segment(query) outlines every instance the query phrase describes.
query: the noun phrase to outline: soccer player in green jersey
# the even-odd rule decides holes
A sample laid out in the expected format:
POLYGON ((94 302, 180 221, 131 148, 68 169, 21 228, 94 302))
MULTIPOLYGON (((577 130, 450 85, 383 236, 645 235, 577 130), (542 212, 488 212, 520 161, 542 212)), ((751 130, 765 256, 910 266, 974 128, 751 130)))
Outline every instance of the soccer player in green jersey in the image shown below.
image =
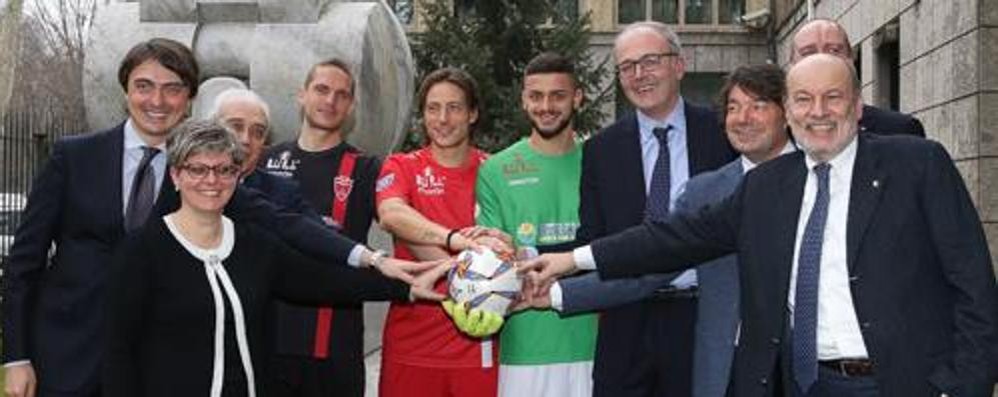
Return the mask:
MULTIPOLYGON (((522 106, 532 126, 531 135, 489 158, 479 169, 476 186, 476 196, 479 209, 477 224, 498 229, 510 235, 518 248, 546 246, 573 241, 578 225, 579 185, 582 155, 581 146, 576 140, 572 119, 583 99, 583 91, 576 81, 573 62, 560 54, 544 53, 534 58, 526 67, 522 93, 522 106)), ((592 388, 592 367, 596 337, 597 318, 593 314, 562 317, 554 310, 528 309, 511 314, 501 331, 500 344, 499 396, 590 396, 592 388)))

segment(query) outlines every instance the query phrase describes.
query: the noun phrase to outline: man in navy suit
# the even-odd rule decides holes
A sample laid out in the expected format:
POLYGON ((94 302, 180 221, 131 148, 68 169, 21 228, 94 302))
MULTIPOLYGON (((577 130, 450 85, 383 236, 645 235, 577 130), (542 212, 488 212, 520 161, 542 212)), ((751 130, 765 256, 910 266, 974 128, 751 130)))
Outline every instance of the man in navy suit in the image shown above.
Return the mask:
POLYGON ((166 168, 165 141, 171 128, 183 120, 198 86, 198 67, 187 48, 172 40, 154 39, 133 47, 120 65, 119 80, 126 94, 128 120, 109 131, 67 138, 53 146, 50 160, 35 181, 5 269, 3 310, 4 316, 3 362, 6 369, 5 390, 8 396, 32 396, 38 379, 38 394, 42 396, 91 396, 99 394, 98 377, 103 284, 114 247, 135 226, 126 224, 126 217, 134 216, 128 205, 137 197, 130 192, 139 189, 136 179, 152 177, 153 198, 164 190, 166 168), (48 253, 54 243, 54 255, 49 262, 48 253))
MULTIPOLYGON (((181 43, 157 37, 134 46, 123 59, 117 76, 126 96, 128 120, 110 130, 67 138, 54 144, 51 157, 34 184, 5 269, 3 286, 5 394, 13 397, 52 396, 100 396, 99 376, 103 346, 104 292, 108 264, 116 247, 128 233, 141 228, 148 216, 161 216, 178 208, 179 199, 166 173, 165 141, 171 129, 183 120, 197 91, 199 68, 190 50, 181 43), (49 259, 49 250, 54 245, 54 256, 49 259)), ((226 209, 235 220, 259 223, 307 255, 329 262, 374 265, 383 273, 402 279, 412 279, 405 273, 423 268, 411 263, 382 257, 295 212, 283 211, 256 190, 239 187, 226 209)))
POLYGON ((737 251, 741 292, 741 322, 730 390, 734 396, 991 396, 998 372, 998 289, 981 223, 960 175, 944 148, 936 142, 908 137, 860 133, 857 122, 861 114, 860 85, 850 62, 831 55, 820 54, 801 59, 787 75, 787 115, 795 140, 803 150, 767 162, 749 173, 735 192, 718 205, 705 207, 693 214, 678 213, 665 221, 649 222, 568 253, 546 255, 521 266, 522 271, 541 270, 538 281, 579 269, 597 269, 601 277, 612 278, 679 270, 698 262, 737 251))
MULTIPOLYGON (((693 212, 706 205, 719 203, 735 190, 745 174, 758 165, 796 149, 790 140, 784 115, 783 100, 785 88, 783 71, 777 66, 769 64, 737 67, 727 78, 719 96, 725 100, 720 106, 728 140, 742 156, 717 170, 704 173, 690 179, 676 204, 677 212, 693 212)), ((738 272, 735 255, 730 255, 698 265, 699 297, 694 348, 692 397, 723 397, 727 389, 739 324, 738 307, 738 272)))
MULTIPOLYGON (((796 149, 789 137, 782 102, 785 91, 784 74, 778 66, 765 64, 739 67, 728 76, 719 97, 725 99, 720 108, 728 141, 742 156, 716 170, 705 172, 690 178, 675 205, 676 211, 692 212, 705 205, 719 202, 736 189, 744 174, 759 164, 796 149)), ((692 397, 724 396, 727 389, 738 324, 738 281, 735 255, 729 255, 696 266, 699 287, 693 351, 692 397)), ((637 301, 646 298, 655 291, 649 289, 636 288, 617 295, 619 300, 637 301)), ((531 303, 535 306, 550 306, 550 300, 539 299, 531 303)), ((562 314, 570 314, 579 307, 564 305, 562 314)))
MULTIPOLYGON (((836 22, 828 19, 814 19, 802 25, 793 36, 790 63, 794 63, 807 56, 819 53, 823 53, 837 56, 851 63, 854 61, 852 48, 847 33, 843 27, 836 22)), ((919 120, 909 115, 864 104, 862 117, 859 121, 861 131, 886 135, 903 134, 925 137, 924 127, 919 120)))
MULTIPOLYGON (((649 195, 657 160, 662 159, 670 170, 665 177, 666 206, 672 207, 688 177, 719 167, 735 158, 735 154, 724 137, 714 112, 687 102, 679 95, 680 82, 685 72, 679 39, 666 25, 656 22, 639 22, 626 27, 615 40, 614 51, 620 82, 625 94, 638 111, 625 116, 585 143, 580 190, 580 225, 576 235, 576 243, 585 243, 640 223, 653 205, 649 195), (666 147, 662 153, 655 130, 665 130, 666 147)), ((683 396, 690 395, 693 337, 697 306, 697 283, 695 272, 651 277, 635 281, 603 283, 593 274, 564 280, 550 289, 551 306, 572 313, 605 309, 600 317, 593 378, 595 396, 683 396)))

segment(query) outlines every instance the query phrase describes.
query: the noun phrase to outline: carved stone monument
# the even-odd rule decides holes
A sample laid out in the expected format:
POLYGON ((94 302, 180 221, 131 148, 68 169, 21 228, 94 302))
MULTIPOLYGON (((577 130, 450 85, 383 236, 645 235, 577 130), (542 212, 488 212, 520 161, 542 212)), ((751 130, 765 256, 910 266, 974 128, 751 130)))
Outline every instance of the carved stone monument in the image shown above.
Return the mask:
POLYGON ((348 141, 373 154, 385 154, 402 142, 412 104, 414 65, 404 29, 383 2, 352 2, 329 0, 137 0, 110 4, 99 9, 87 48, 84 75, 84 86, 89 122, 92 128, 107 128, 124 119, 124 97, 116 76, 118 64, 131 45, 155 37, 165 37, 190 45, 201 66, 201 89, 192 109, 195 117, 207 111, 216 95, 227 87, 245 86, 259 93, 270 105, 275 142, 297 136, 301 118, 296 96, 310 65, 334 56, 350 63, 357 85, 353 118, 347 122, 348 141))

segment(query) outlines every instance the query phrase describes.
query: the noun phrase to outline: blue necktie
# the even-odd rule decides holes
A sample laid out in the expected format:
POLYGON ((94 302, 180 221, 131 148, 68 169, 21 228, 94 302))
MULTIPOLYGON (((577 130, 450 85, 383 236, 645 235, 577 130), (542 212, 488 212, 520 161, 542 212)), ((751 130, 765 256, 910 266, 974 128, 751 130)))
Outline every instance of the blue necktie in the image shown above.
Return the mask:
POLYGON ((155 147, 142 146, 143 152, 143 156, 135 173, 125 214, 125 228, 127 232, 131 232, 141 227, 147 219, 153 206, 155 199, 155 177, 151 162, 160 151, 155 147))
POLYGON ((659 153, 653 171, 646 206, 646 218, 653 220, 664 220, 667 216, 669 212, 671 179, 670 174, 670 154, 668 144, 668 133, 672 128, 671 124, 664 128, 653 128, 653 133, 657 139, 659 144, 659 153))
POLYGON ((820 267, 823 239, 829 204, 829 171, 831 166, 826 163, 816 165, 813 169, 818 181, 816 198, 800 243, 794 307, 793 348, 793 375, 800 389, 805 395, 817 379, 818 367, 816 346, 817 342, 816 331, 820 267))

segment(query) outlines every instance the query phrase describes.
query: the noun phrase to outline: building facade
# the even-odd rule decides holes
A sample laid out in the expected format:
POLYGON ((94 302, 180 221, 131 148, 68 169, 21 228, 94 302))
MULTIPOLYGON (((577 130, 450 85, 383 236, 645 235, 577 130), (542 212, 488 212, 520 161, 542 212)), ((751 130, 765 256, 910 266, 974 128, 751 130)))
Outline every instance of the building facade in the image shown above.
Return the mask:
MULTIPOLYGON (((598 58, 611 53, 613 37, 627 24, 641 20, 658 20, 672 25, 682 41, 688 71, 681 88, 685 98, 703 104, 711 104, 725 74, 741 64, 773 62, 785 65, 789 57, 790 39, 799 26, 811 18, 825 18, 838 21, 848 32, 856 58, 856 65, 862 81, 864 100, 869 104, 913 114, 921 120, 929 138, 939 141, 948 149, 964 178, 980 214, 989 241, 994 264, 998 255, 998 63, 998 2, 990 0, 576 0, 557 0, 563 12, 591 13, 592 53, 598 58)), ((388 0, 412 35, 426 29, 420 15, 421 5, 430 0, 388 0)), ((617 101, 613 114, 626 110, 625 101, 617 101)), ((439 0, 454 2, 456 9, 471 0, 439 0)), ((614 76, 606 76, 606 84, 614 84, 614 76)))

